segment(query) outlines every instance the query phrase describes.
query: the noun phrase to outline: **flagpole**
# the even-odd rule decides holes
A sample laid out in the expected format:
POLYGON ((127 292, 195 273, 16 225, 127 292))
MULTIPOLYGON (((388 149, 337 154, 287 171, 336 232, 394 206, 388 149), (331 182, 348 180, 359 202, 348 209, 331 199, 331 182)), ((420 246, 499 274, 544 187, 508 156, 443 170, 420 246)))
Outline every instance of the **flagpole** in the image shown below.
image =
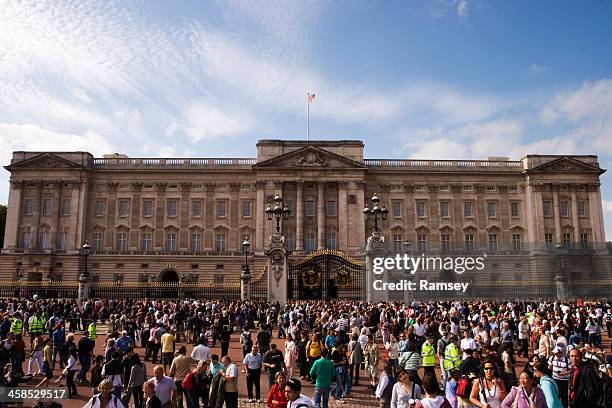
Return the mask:
POLYGON ((309 108, 310 102, 309 97, 311 96, 307 95, 307 141, 309 141, 309 108))

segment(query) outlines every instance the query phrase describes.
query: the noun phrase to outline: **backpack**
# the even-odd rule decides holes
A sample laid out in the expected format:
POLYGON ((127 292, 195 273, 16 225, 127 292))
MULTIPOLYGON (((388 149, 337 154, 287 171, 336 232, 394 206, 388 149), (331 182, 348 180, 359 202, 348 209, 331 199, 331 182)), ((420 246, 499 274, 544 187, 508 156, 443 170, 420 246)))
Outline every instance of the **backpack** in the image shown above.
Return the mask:
POLYGON ((471 393, 472 386, 472 382, 470 378, 467 376, 461 376, 457 383, 457 388, 456 395, 460 397, 469 398, 471 393))
POLYGON ((196 374, 192 371, 191 370, 183 380, 181 384, 182 384, 183 389, 189 391, 194 389, 197 387, 196 380, 196 374))

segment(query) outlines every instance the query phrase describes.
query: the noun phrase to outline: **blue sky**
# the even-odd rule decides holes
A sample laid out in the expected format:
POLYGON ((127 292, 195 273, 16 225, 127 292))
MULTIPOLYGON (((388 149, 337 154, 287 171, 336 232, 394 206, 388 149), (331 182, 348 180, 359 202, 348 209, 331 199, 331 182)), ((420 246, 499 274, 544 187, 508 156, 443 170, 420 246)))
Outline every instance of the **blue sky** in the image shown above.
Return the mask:
MULTIPOLYGON (((435 0, 429 1, 286 1, 216 0, 204 2, 8 1, 0 5, 0 151, 5 164, 14 150, 88 150, 97 156, 116 151, 134 156, 255 157, 255 141, 266 138, 304 139, 306 92, 317 94, 311 108, 311 137, 318 139, 363 139, 367 157, 454 158, 482 159, 490 155, 519 158, 526 154, 598 154, 602 168, 612 168, 612 2, 435 0)), ((612 238, 612 175, 602 176, 607 238, 612 238)), ((7 202, 8 173, 0 175, 0 202, 7 202)))

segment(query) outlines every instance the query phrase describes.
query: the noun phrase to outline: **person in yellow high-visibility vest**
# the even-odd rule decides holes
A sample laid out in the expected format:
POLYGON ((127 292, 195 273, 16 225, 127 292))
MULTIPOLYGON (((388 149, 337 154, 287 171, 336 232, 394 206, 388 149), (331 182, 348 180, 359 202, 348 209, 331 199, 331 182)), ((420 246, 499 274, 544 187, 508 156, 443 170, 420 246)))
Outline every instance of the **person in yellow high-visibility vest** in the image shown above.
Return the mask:
POLYGON ((425 373, 429 372, 435 375, 435 362, 436 356, 434 344, 434 339, 432 335, 427 335, 425 344, 424 342, 421 349, 422 364, 424 368, 425 373))
POLYGON ((41 312, 37 310, 34 315, 29 318, 28 323, 28 331, 30 335, 30 347, 32 347, 35 338, 42 335, 45 323, 46 323, 41 316, 41 312))
POLYGON ((457 345, 458 341, 458 337, 453 335, 450 339, 451 341, 446 347, 444 353, 444 362, 443 366, 444 370, 450 373, 451 371, 459 369, 461 362, 460 354, 459 349, 457 345))
POLYGON ((91 340, 95 340, 97 336, 96 331, 96 327, 95 322, 92 321, 89 325, 88 327, 89 337, 91 340))
POLYGON ((22 322, 20 313, 15 313, 14 317, 11 324, 10 331, 12 333, 15 335, 24 333, 23 332, 23 320, 22 322))

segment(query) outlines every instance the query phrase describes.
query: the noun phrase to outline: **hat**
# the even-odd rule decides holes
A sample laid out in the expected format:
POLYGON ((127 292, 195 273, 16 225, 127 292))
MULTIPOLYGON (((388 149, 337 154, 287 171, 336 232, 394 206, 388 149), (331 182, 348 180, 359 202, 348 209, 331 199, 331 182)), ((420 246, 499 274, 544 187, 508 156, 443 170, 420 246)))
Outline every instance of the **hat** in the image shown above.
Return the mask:
POLYGON ((553 354, 554 353, 562 352, 563 350, 560 346, 556 346, 553 350, 553 354))

